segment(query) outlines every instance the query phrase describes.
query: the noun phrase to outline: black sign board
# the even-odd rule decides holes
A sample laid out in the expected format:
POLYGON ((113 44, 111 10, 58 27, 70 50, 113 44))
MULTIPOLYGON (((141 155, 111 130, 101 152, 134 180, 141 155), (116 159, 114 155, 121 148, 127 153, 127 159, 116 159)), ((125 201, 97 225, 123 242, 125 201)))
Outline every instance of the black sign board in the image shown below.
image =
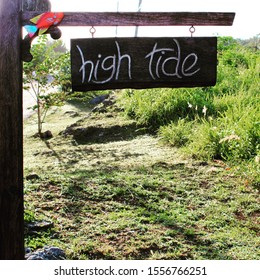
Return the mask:
POLYGON ((182 87, 213 86, 216 82, 217 48, 217 37, 193 37, 142 38, 104 38, 82 39, 71 39, 71 58, 72 88, 76 91, 81 91, 111 89, 134 88, 138 89, 145 88, 168 87, 182 87))

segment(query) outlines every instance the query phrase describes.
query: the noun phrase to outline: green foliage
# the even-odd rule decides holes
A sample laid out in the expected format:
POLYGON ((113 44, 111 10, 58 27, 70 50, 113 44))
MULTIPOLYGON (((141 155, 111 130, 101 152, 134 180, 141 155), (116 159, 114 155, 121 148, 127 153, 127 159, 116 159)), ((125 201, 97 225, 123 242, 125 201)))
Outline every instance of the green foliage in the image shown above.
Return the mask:
POLYGON ((211 114, 214 114, 214 108, 211 101, 212 97, 206 93, 201 89, 197 88, 195 92, 188 89, 160 89, 138 90, 132 91, 126 90, 123 99, 125 111, 131 117, 135 118, 141 124, 153 127, 155 129, 159 128, 161 125, 165 125, 173 121, 177 121, 181 118, 186 118, 191 120, 211 114))
POLYGON ((236 48, 238 45, 238 43, 233 37, 228 36, 224 37, 218 38, 218 52, 221 53, 228 50, 232 50, 236 48))
POLYGON ((222 159, 237 163, 246 160, 253 160, 259 155, 260 145, 260 133, 259 86, 260 58, 258 50, 242 46, 238 41, 230 37, 218 38, 218 80, 216 86, 205 88, 177 89, 126 90, 122 102, 128 116, 134 118, 140 123, 152 127, 159 132, 160 137, 165 141, 174 146, 186 148, 184 150, 194 157, 198 158, 217 159, 222 159))
POLYGON ((185 120, 186 119, 180 119, 176 122, 173 122, 168 125, 164 126, 161 127, 159 131, 159 135, 161 135, 164 141, 170 143, 172 146, 179 147, 185 146, 190 140, 190 135, 193 131, 192 130, 193 126, 193 122, 185 120))
POLYGON ((24 221, 25 223, 29 223, 34 221, 36 220, 34 212, 28 209, 25 209, 24 212, 24 221))
MULTIPOLYGON (((200 122, 186 124, 182 126, 183 130, 187 131, 187 138, 185 143, 187 147, 187 151, 196 158, 219 159, 223 159, 234 162, 239 162, 242 160, 248 160, 256 157, 259 153, 260 141, 259 112, 258 108, 254 108, 251 106, 244 107, 231 107, 219 117, 214 119, 206 119, 200 122), (188 126, 190 129, 186 130, 188 126)), ((166 126, 160 130, 161 136, 170 143, 172 144, 172 140, 176 137, 176 131, 182 131, 180 126, 172 123, 171 126, 166 126)))
POLYGON ((252 38, 248 39, 242 39, 238 40, 241 45, 251 48, 254 50, 259 50, 260 48, 260 34, 258 34, 252 38))
POLYGON ((60 40, 53 43, 48 42, 46 35, 38 37, 37 41, 32 47, 31 52, 33 56, 33 61, 24 63, 24 75, 23 79, 24 85, 24 89, 28 91, 34 98, 37 104, 31 108, 37 111, 38 119, 38 134, 41 135, 42 131, 42 126, 48 110, 52 106, 58 106, 62 105, 65 98, 65 93, 62 86, 63 81, 67 79, 67 74, 69 65, 68 62, 68 54, 64 52, 64 48, 60 40))

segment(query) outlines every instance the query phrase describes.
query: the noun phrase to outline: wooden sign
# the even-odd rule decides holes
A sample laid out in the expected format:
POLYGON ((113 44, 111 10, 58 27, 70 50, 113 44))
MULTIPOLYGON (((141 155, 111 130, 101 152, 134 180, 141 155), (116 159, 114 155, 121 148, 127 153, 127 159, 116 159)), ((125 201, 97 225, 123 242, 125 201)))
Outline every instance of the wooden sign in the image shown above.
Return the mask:
POLYGON ((198 37, 194 38, 190 37, 162 38, 136 38, 104 38, 82 39, 75 39, 71 40, 71 59, 72 87, 74 91, 80 91, 131 88, 139 89, 144 88, 169 87, 186 87, 209 86, 215 85, 216 81, 217 49, 217 37, 198 37))

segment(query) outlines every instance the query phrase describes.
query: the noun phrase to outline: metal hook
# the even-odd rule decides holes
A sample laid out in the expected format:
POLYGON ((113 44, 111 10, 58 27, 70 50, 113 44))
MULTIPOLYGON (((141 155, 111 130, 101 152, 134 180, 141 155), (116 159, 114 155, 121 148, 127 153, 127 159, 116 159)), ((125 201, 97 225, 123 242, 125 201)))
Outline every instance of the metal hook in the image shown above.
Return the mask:
POLYGON ((92 26, 89 31, 91 33, 92 37, 93 39, 94 37, 95 32, 96 34, 96 30, 94 26, 92 26))
POLYGON ((194 34, 196 30, 194 26, 192 25, 189 29, 190 34, 191 32, 191 37, 193 37, 193 32, 194 34))

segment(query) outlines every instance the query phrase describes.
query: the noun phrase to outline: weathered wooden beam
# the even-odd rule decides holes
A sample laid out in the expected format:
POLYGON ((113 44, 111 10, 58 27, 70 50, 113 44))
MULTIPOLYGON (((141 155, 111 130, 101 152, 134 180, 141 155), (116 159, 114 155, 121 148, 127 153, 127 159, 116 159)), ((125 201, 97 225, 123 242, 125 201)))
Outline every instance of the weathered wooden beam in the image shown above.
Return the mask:
MULTIPOLYGON (((200 26, 230 26, 233 24, 235 13, 209 12, 143 12, 139 13, 135 12, 108 12, 104 13, 100 12, 66 12, 63 20, 59 26, 132 26, 189 26, 193 25, 200 26)), ((40 14, 42 12, 23 12, 22 17, 22 21, 23 25, 30 24, 30 19, 40 14)))
POLYGON ((23 216, 23 126, 22 103, 22 66, 20 54, 21 38, 21 24, 19 15, 21 2, 20 0, 0 0, 0 38, 0 132, 0 259, 24 259, 24 239, 23 216))

